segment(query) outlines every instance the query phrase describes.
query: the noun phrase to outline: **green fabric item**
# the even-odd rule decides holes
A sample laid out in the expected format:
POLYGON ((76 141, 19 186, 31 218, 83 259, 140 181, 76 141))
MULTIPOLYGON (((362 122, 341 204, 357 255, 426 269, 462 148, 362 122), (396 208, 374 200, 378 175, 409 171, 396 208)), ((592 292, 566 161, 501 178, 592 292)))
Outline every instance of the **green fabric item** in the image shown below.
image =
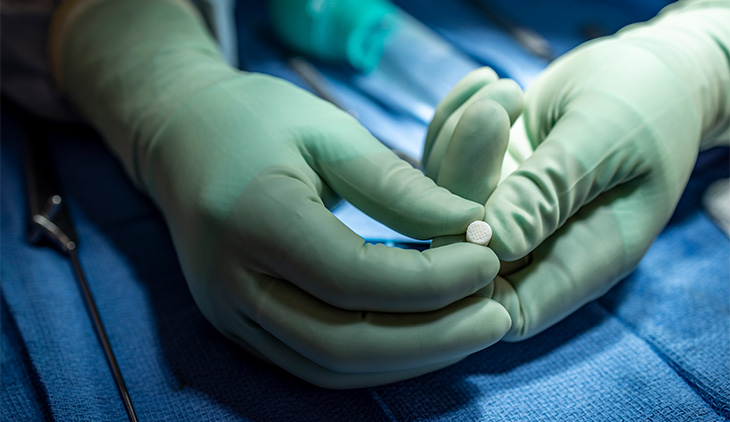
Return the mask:
POLYGON ((484 218, 483 206, 450 193, 386 149, 348 114, 285 81, 259 74, 243 73, 226 65, 198 18, 178 2, 159 0, 107 0, 57 18, 56 35, 65 40, 55 54, 59 61, 58 80, 82 113, 97 127, 138 185, 154 199, 166 218, 188 285, 201 311, 218 330, 251 352, 312 383, 335 388, 350 388, 388 383, 426 373, 455 362, 500 340, 512 323, 505 309, 492 299, 470 296, 494 280, 500 261, 488 247, 458 243, 421 252, 367 244, 332 215, 327 208, 342 197, 393 228, 413 237, 424 238, 462 233, 472 220, 484 218))
POLYGON ((290 47, 302 53, 326 60, 346 62, 359 71, 367 72, 375 68, 383 54, 388 37, 395 29, 399 21, 395 6, 386 0, 269 0, 273 26, 280 39, 290 47))
POLYGON ((517 263, 503 267, 497 280, 478 295, 496 299, 509 311, 513 324, 504 340, 520 340, 536 334, 602 294, 633 269, 669 219, 685 187, 699 150, 730 140, 730 1, 695 1, 670 6, 652 21, 626 28, 614 36, 588 42, 551 64, 526 93, 524 111, 511 132, 508 146, 504 133, 504 122, 496 124, 486 103, 473 100, 496 84, 491 80, 470 80, 457 87, 450 97, 461 101, 443 102, 430 129, 424 156, 427 171, 438 183, 470 199, 486 203, 485 218, 495 233, 490 245, 501 259, 517 263), (484 165, 477 165, 469 150, 484 150, 484 165), (464 138, 493 145, 465 146, 464 138), (480 137, 469 133, 469 127, 487 133, 480 137), (500 167, 496 155, 507 148, 500 167))

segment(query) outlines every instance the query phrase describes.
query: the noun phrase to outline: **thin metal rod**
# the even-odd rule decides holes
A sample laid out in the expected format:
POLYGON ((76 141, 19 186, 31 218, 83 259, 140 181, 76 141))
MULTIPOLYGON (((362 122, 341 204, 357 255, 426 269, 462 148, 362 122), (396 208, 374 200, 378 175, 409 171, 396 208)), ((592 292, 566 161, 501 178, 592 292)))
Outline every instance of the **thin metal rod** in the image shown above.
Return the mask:
POLYGON ((82 268, 79 261, 75 244, 71 243, 70 248, 66 249, 75 273, 79 287, 83 295, 85 304, 90 317, 92 321, 97 338, 102 346, 108 365, 112 373, 118 390, 130 421, 134 422, 138 421, 132 402, 106 333, 82 268))
POLYGON ((103 349, 108 366, 112 373, 117 388, 130 421, 137 422, 138 420, 120 370, 104 328, 77 254, 77 238, 73 225, 62 197, 48 147, 47 136, 44 124, 33 121, 28 118, 27 126, 28 134, 25 144, 25 162, 26 190, 30 214, 28 238, 30 243, 37 244, 43 239, 48 239, 63 254, 69 257, 89 316, 98 340, 103 349))
POLYGON ((549 62, 553 61, 555 57, 549 42, 543 37, 535 31, 530 28, 516 24, 504 15, 488 4, 483 0, 471 0, 470 2, 480 10, 485 16, 493 21, 498 26, 506 31, 524 48, 534 55, 543 59, 549 62))

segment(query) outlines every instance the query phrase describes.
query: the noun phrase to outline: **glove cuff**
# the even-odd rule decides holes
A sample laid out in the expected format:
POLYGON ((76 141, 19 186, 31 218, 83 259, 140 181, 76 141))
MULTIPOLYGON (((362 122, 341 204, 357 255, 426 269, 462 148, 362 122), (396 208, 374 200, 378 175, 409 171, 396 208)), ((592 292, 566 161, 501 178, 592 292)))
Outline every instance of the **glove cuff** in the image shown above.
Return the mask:
POLYGON ((730 2, 715 0, 684 0, 666 7, 657 17, 645 24, 632 25, 620 31, 617 37, 637 45, 643 45, 663 60, 679 77, 683 81, 691 97, 691 102, 685 106, 701 113, 701 129, 699 149, 703 150, 721 144, 730 144, 730 24, 730 2))
POLYGON ((146 152, 164 126, 190 98, 200 91, 236 74, 235 70, 227 65, 196 9, 185 0, 71 0, 64 3, 55 14, 50 33, 50 52, 53 74, 60 87, 87 120, 101 132, 106 143, 120 159, 133 180, 142 190, 147 191, 140 169, 144 167, 146 152))

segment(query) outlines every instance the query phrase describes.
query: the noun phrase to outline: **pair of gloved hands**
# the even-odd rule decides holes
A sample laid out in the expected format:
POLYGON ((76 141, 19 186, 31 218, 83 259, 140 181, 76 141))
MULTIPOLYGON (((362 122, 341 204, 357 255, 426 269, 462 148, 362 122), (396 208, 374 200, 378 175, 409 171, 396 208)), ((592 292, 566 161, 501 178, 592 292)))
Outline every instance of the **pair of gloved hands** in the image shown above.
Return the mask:
MULTIPOLYGON (((522 111, 520 89, 485 68, 470 75, 440 104, 429 131, 424 157, 427 177, 398 159, 347 114, 284 81, 227 67, 194 11, 184 3, 169 0, 79 1, 58 11, 52 33, 52 63, 60 85, 118 155, 135 182, 155 200, 167 220, 190 290, 203 313, 217 329, 246 349, 317 385, 344 388, 381 384, 416 376, 451 364, 504 338, 519 339, 545 328, 606 289, 632 268, 670 215, 686 181, 702 137, 727 118, 727 64, 713 47, 699 53, 712 64, 687 65, 678 54, 691 54, 711 41, 667 30, 670 43, 654 38, 649 28, 581 48, 551 67, 527 95, 522 136, 520 119, 509 137, 510 125, 522 111), (341 196, 377 219, 412 237, 437 238, 432 249, 422 252, 369 245, 334 218, 326 208, 341 196), (485 218, 495 230, 491 248, 456 241, 472 220, 485 218), (499 277, 500 261, 518 259, 531 253, 529 263, 499 277)), ((716 30, 727 36, 719 17, 716 30)))

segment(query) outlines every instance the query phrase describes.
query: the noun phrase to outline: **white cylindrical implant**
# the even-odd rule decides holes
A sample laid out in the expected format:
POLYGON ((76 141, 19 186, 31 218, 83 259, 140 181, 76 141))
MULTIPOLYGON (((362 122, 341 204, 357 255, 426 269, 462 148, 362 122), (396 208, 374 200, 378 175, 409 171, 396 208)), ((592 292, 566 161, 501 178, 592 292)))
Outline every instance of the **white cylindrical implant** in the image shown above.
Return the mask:
POLYGON ((466 233, 466 240, 471 243, 487 246, 490 241, 492 237, 492 230, 489 224, 484 221, 478 220, 471 223, 468 227, 466 233))

